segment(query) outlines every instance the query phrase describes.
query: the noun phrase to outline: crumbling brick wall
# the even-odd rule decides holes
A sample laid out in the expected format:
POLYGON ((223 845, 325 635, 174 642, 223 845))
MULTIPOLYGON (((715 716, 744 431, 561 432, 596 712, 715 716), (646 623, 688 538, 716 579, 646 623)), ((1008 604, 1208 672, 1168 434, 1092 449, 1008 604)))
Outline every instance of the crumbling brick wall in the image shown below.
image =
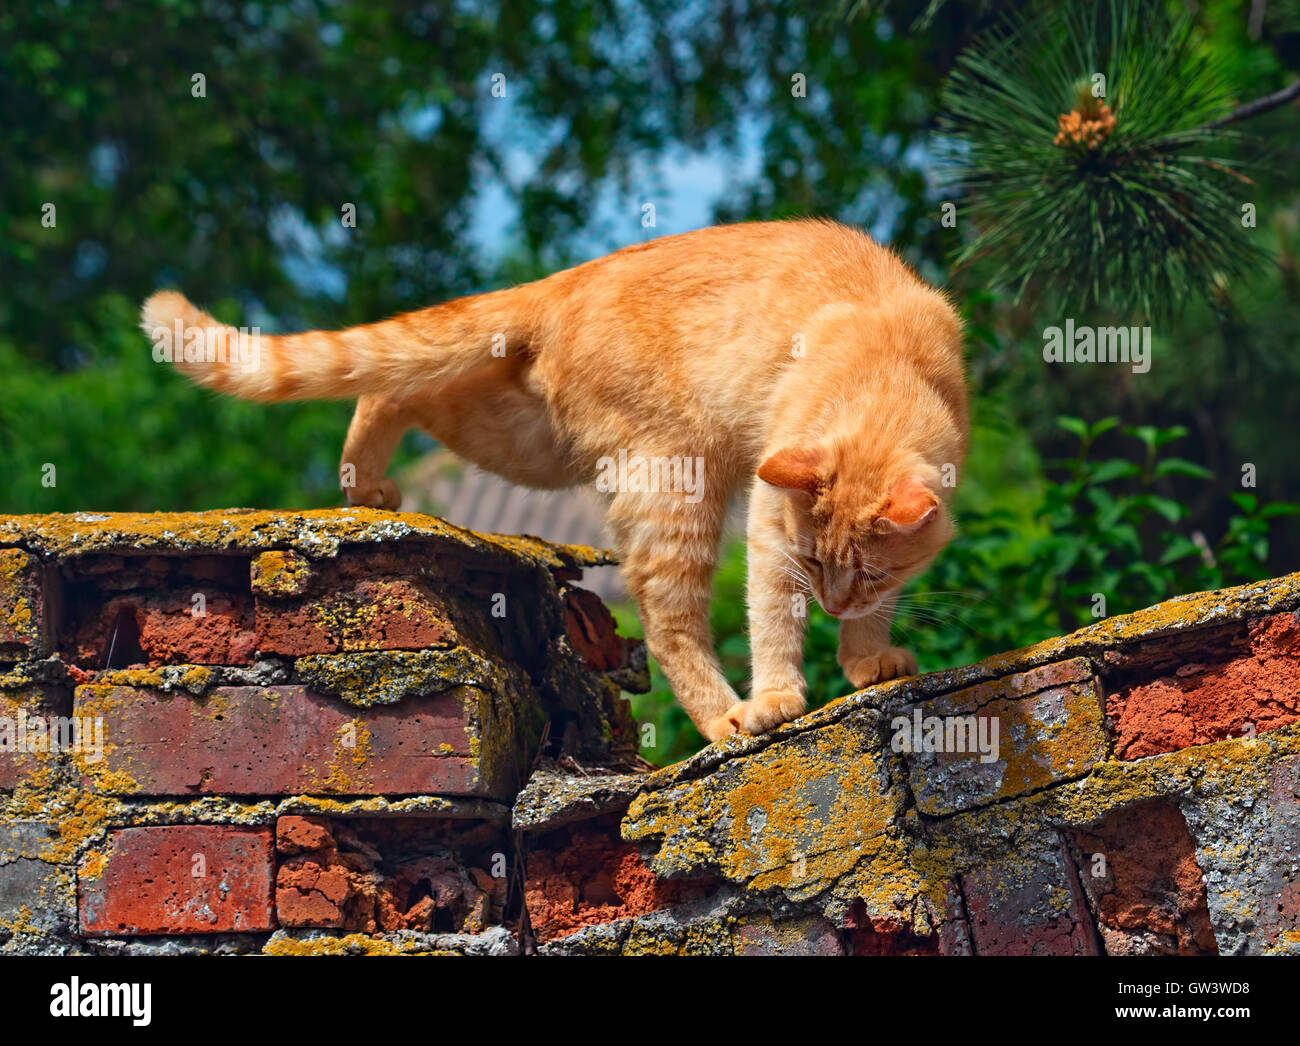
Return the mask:
POLYGON ((606 767, 631 765, 638 741, 623 690, 647 686, 643 649, 619 636, 605 606, 574 585, 584 567, 607 561, 601 551, 468 533, 431 518, 356 510, 291 514, 237 511, 170 515, 79 515, 0 518, 0 948, 30 952, 328 949, 311 937, 363 935, 365 950, 510 950, 516 947, 524 891, 509 806, 537 759, 565 759, 606 767))
POLYGON ((353 509, 327 512, 0 517, 0 951, 55 952, 909 954, 1292 953, 1300 950, 1300 576, 1181 599, 967 667, 880 685, 843 698, 765 736, 730 738, 675 766, 645 773, 623 691, 646 686, 644 650, 618 635, 604 604, 577 586, 583 568, 608 561, 599 551, 474 534, 426 517, 353 509))

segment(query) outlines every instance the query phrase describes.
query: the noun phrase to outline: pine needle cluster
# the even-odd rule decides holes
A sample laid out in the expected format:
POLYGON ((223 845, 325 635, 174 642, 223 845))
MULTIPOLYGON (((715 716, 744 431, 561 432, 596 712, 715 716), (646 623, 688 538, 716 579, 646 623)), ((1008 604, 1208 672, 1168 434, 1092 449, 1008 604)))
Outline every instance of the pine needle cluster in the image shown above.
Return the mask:
POLYGON ((943 94, 944 174, 963 196, 963 212, 975 230, 957 257, 957 265, 980 264, 988 277, 1022 295, 1029 286, 1078 306, 1164 315, 1190 294, 1210 296, 1263 257, 1243 219, 1253 186, 1231 153, 1235 134, 1216 125, 1233 108, 1232 80, 1186 18, 1170 18, 1165 4, 1151 0, 1111 4, 1085 2, 1030 11, 978 41, 959 58, 943 94))

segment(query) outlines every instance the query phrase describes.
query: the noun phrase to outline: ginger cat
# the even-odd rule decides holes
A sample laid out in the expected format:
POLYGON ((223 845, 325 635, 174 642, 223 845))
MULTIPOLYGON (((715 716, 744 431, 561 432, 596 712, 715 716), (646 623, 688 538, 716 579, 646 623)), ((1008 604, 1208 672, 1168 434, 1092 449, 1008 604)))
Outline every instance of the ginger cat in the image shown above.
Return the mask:
MULTIPOLYGON (((252 399, 358 398, 340 466, 350 503, 396 509, 399 491, 384 472, 402 432, 417 425, 462 457, 517 484, 560 489, 618 474, 608 512, 627 583, 638 604, 648 645, 688 714, 707 739, 765 731, 805 711, 803 592, 809 590, 840 623, 839 662, 854 687, 916 672, 915 658, 888 641, 895 600, 903 583, 924 569, 954 533, 947 502, 969 438, 960 321, 951 304, 888 251, 855 230, 823 220, 721 226, 639 244, 526 285, 461 299, 345 331, 261 336, 256 368, 209 359, 175 360, 188 377, 216 390, 252 399), (750 698, 742 701, 726 682, 713 648, 709 624, 711 584, 728 499, 748 487, 748 597, 753 676, 750 698), (693 484, 683 482, 683 463, 697 465, 693 484)), ((176 292, 159 292, 144 304, 141 324, 157 345, 167 332, 235 335, 176 292)))

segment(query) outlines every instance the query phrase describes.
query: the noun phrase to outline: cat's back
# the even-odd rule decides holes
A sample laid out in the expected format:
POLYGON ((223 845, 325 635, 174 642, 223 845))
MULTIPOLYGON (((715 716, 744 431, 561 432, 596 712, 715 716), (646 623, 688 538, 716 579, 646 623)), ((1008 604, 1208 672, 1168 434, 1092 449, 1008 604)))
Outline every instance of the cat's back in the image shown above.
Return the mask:
POLYGON ((642 293, 702 293, 713 298, 731 288, 747 290, 762 284, 776 284, 788 289, 813 290, 819 287, 830 299, 842 299, 872 292, 879 284, 917 280, 899 258, 861 231, 831 220, 799 219, 714 226, 632 245, 557 275, 572 289, 584 287, 593 291, 636 283, 642 293))
POLYGON ((613 343, 625 354, 662 362, 701 362, 710 347, 741 365, 758 363, 779 344, 789 345, 789 330, 800 330, 819 309, 844 303, 867 304, 891 300, 901 290, 925 291, 925 286, 896 255, 860 231, 832 221, 804 219, 716 226, 636 244, 554 275, 531 286, 543 325, 574 364, 585 366, 613 343))
POLYGON ((826 319, 851 308, 865 326, 879 325, 874 311, 906 299, 905 314, 942 314, 950 308, 943 297, 923 283, 897 256, 860 231, 832 221, 807 219, 717 226, 637 244, 528 285, 540 334, 534 385, 562 415, 570 405, 635 401, 703 405, 721 415, 743 414, 746 405, 761 401, 789 364, 798 339, 815 340, 826 319))

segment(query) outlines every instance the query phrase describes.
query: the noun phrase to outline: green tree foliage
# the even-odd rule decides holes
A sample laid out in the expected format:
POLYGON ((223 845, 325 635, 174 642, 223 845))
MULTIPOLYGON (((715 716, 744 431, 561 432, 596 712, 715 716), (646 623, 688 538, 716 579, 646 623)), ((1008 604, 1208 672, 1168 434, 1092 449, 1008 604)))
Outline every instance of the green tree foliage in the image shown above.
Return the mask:
MULTIPOLYGON (((715 213, 720 221, 821 214, 864 226, 953 293, 967 317, 976 436, 958 502, 962 536, 907 595, 899 632, 929 669, 970 660, 1088 622, 1097 591, 1113 615, 1177 592, 1294 569, 1300 540, 1286 504, 1300 487, 1290 390, 1300 379, 1300 196, 1294 104, 1236 124, 1229 147, 1201 130, 1225 109, 1287 88, 1300 69, 1300 10, 1292 0, 1245 6, 1237 0, 1141 0, 1102 11, 997 0, 692 0, 421 0, 228 3, 223 0, 10 0, 0 8, 0 436, 6 511, 336 505, 335 467, 350 404, 243 404, 198 390, 152 361, 135 321, 140 300, 159 286, 176 285, 224 319, 280 330, 340 326, 527 278, 658 233, 640 227, 640 204, 671 187, 671 163, 700 152, 731 164, 715 213), (1108 325, 1152 324, 1153 369, 1044 366, 1041 332, 1065 319, 1108 325), (1057 123, 1096 71, 1105 72, 1118 120, 1099 151, 1054 146, 1057 123), (512 214, 499 258, 477 239, 476 207, 512 214), (935 180, 935 158, 955 152, 967 172, 956 187, 935 180), (1244 465, 1258 472, 1257 488, 1241 487, 1244 465), (356 205, 356 227, 340 222, 343 205, 356 205)), ((733 547, 720 570, 714 623, 729 676, 744 683, 743 562, 733 547)), ((841 692, 831 622, 812 610, 808 673, 817 700, 841 692)), ((661 689, 637 705, 661 726, 656 760, 686 751, 699 740, 661 689)))
MULTIPOLYGON (((950 258, 963 260, 951 274, 977 325, 970 363, 981 395, 997 394, 1045 457, 1067 454, 1067 436, 1052 423, 1063 412, 1094 420, 1110 414, 1189 431, 1182 455, 1204 463, 1227 483, 1248 463, 1256 467, 1262 499, 1288 499, 1300 485, 1300 466, 1277 434, 1292 428, 1292 413, 1280 391, 1300 380, 1300 290, 1296 247, 1300 202, 1292 172, 1300 162, 1300 138, 1294 134, 1297 102, 1269 109, 1222 130, 1206 131, 1224 111, 1293 89, 1300 66, 1300 37, 1285 4, 1271 5, 1258 25, 1241 4, 1213 0, 1195 8, 1147 0, 1112 10, 1106 5, 1035 6, 966 49, 947 87, 946 133, 966 143, 956 224, 944 244, 950 258), (1081 324, 1134 323, 1151 327, 1153 366, 1141 376, 1121 367, 1042 366, 1043 331, 1070 318, 1081 324), (1094 71, 1107 74, 1107 98, 1134 114, 1118 118, 1100 157, 1053 145, 1057 122, 1094 71), (1168 219, 1154 232, 1134 211, 1162 210, 1168 219), (1136 152, 1106 152, 1128 133, 1136 152), (1176 168, 1180 185, 1161 195, 1176 168)), ((1207 534, 1227 527, 1232 505, 1222 491, 1205 488, 1190 495, 1191 520, 1207 534)), ((1274 545, 1274 571, 1300 560, 1300 527, 1280 527, 1274 545)))
POLYGON ((61 0, 14 0, 0 9, 0 202, 0 351, 13 392, 0 410, 0 451, 8 465, 6 510, 191 508, 233 504, 328 504, 337 501, 334 467, 348 412, 342 406, 310 404, 248 409, 195 390, 150 362, 134 324, 137 304, 159 286, 175 285, 223 318, 277 330, 343 326, 544 272, 589 254, 593 228, 611 248, 650 235, 638 225, 640 199, 663 182, 657 163, 671 149, 726 150, 757 138, 764 143, 761 170, 737 181, 722 208, 724 218, 820 212, 874 223, 905 247, 931 237, 920 170, 906 149, 927 127, 942 68, 977 25, 963 16, 913 42, 868 19, 849 24, 789 2, 705 0, 684 8, 674 0, 576 0, 572 3, 324 0, 236 4, 207 0, 139 0, 85 4, 61 0), (490 190, 518 211, 513 250, 497 265, 472 241, 472 209, 490 190), (626 225, 598 229, 598 203, 608 191, 628 197, 626 225), (808 77, 807 97, 790 92, 795 72, 808 77), (58 466, 58 485, 40 484, 46 462, 58 466), (356 228, 342 226, 341 208, 356 205, 356 228), (925 52, 934 45, 949 56, 936 65, 925 52))

